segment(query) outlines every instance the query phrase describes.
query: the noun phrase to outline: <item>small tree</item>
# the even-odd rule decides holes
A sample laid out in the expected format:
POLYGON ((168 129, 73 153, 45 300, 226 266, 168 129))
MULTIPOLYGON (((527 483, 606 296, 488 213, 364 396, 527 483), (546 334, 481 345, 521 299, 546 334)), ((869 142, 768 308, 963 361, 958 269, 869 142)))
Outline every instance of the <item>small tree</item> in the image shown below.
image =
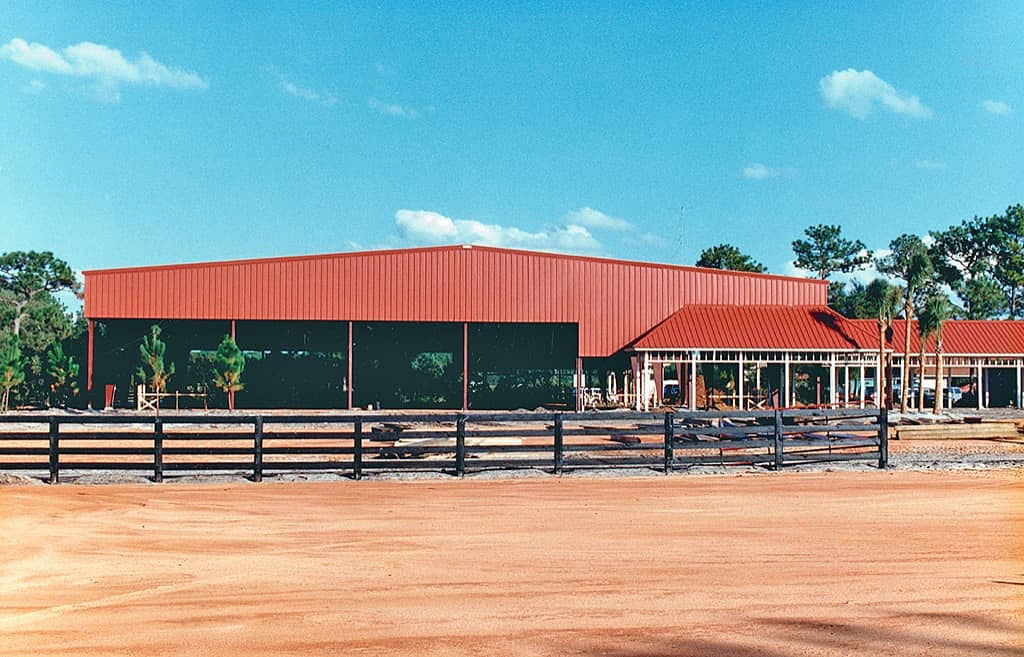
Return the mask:
POLYGON ((11 334, 0 336, 0 391, 0 413, 8 410, 11 390, 23 382, 25 378, 24 363, 21 353, 17 335, 11 334))
POLYGON ((721 244, 703 250, 695 266, 726 270, 762 273, 767 271, 765 266, 748 255, 741 252, 737 247, 726 244, 721 244))
POLYGON ((244 388, 241 378, 245 363, 244 354, 230 335, 225 335, 218 347, 215 358, 215 375, 213 381, 213 385, 226 393, 230 410, 235 410, 234 396, 235 392, 240 391, 244 388))
POLYGON ((156 408, 159 414, 159 395, 164 392, 169 379, 175 372, 174 362, 165 365, 164 358, 166 350, 166 344, 158 338, 162 331, 158 325, 151 325, 150 334, 144 338, 140 346, 141 364, 137 371, 140 380, 147 383, 158 396, 156 408))
POLYGON ((47 373, 50 379, 50 404, 66 407, 72 397, 78 394, 79 390, 77 379, 80 369, 79 365, 71 355, 65 355, 62 345, 58 341, 47 351, 47 373))

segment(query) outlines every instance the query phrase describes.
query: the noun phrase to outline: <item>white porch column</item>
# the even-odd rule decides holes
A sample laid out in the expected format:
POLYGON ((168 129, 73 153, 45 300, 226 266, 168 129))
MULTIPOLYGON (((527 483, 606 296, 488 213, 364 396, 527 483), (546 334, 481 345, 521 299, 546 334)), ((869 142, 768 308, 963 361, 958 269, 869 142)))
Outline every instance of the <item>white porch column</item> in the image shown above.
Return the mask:
POLYGON ((881 384, 884 372, 885 361, 884 357, 879 359, 876 368, 875 389, 876 407, 880 409, 883 407, 885 394, 885 390, 882 388, 881 384))
POLYGON ((738 357, 738 377, 737 381, 738 401, 738 406, 739 410, 745 410, 744 395, 744 363, 742 353, 741 351, 738 357))
POLYGON ((760 402, 761 400, 760 396, 761 394, 761 367, 758 361, 755 365, 755 381, 756 387, 757 401, 760 402))
POLYGON ((790 353, 786 351, 784 359, 784 380, 783 382, 784 398, 781 404, 782 407, 790 407, 790 353))
POLYGON ((859 408, 864 409, 865 407, 865 394, 866 396, 864 380, 865 382, 865 366, 860 363, 859 370, 859 377, 858 381, 859 393, 859 408))
POLYGON ((1022 392, 1022 371, 1024 371, 1024 361, 1019 361, 1016 373, 1017 409, 1024 408, 1024 392, 1022 392))
POLYGON ((649 356, 647 352, 643 352, 641 372, 641 380, 643 393, 642 410, 646 412, 649 411, 649 404, 650 384, 649 380, 650 374, 649 356))
POLYGON ((638 355, 636 366, 633 369, 633 386, 634 404, 635 410, 640 411, 641 409, 641 389, 640 391, 641 379, 642 355, 638 355))
POLYGON ((697 388, 696 384, 697 370, 697 351, 691 351, 691 361, 689 365, 690 372, 689 375, 689 410, 696 410, 696 394, 697 388))
POLYGON ((829 377, 829 405, 834 407, 837 403, 837 397, 836 390, 837 376, 835 356, 833 353, 830 364, 829 377))
POLYGON ((977 376, 977 384, 976 388, 977 392, 977 408, 980 410, 984 408, 984 397, 983 372, 983 368, 980 359, 976 368, 977 376))

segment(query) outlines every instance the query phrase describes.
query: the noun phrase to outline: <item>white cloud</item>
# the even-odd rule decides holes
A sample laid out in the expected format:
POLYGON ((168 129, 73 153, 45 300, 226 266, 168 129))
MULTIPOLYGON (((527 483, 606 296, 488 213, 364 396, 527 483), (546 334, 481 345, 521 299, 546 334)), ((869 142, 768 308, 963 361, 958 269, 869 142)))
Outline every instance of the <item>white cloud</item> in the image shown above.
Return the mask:
POLYGON ((279 75, 278 77, 279 87, 281 91, 305 100, 321 104, 327 107, 337 104, 338 100, 336 96, 329 94, 321 93, 309 88, 300 86, 279 75))
POLYGON ((585 226, 574 224, 546 227, 534 232, 526 231, 513 226, 505 226, 498 224, 487 224, 473 220, 454 219, 433 211, 401 209, 395 213, 395 220, 400 238, 404 243, 425 245, 448 244, 470 244, 549 251, 577 253, 600 253, 604 248, 585 226))
POLYGON ((992 114, 999 115, 1008 115, 1012 113, 1012 107, 1005 102, 990 99, 982 101, 981 106, 987 111, 992 114))
POLYGON ((859 71, 851 68, 843 71, 834 71, 820 80, 819 87, 822 98, 828 107, 846 112, 855 118, 864 119, 872 112, 876 104, 880 104, 895 113, 907 115, 918 118, 930 118, 934 112, 922 103, 918 97, 908 93, 899 91, 869 70, 859 71))
POLYGON ((37 79, 32 79, 24 88, 24 92, 31 94, 39 94, 45 89, 46 85, 42 81, 37 79))
POLYGON ((101 44, 83 42, 66 47, 59 53, 45 45, 37 43, 29 43, 20 38, 15 38, 0 47, 0 58, 6 58, 30 70, 95 80, 93 92, 98 99, 114 103, 120 99, 119 85, 160 86, 181 89, 208 88, 208 82, 195 72, 177 68, 172 68, 157 61, 144 51, 134 60, 127 59, 120 51, 101 44))
POLYGON ((634 228, 633 224, 623 219, 610 216, 593 208, 585 206, 573 211, 570 211, 567 215, 567 223, 573 225, 583 226, 591 228, 618 231, 623 231, 630 230, 634 228))
POLYGON ((743 168, 742 174, 746 179, 761 180, 777 177, 781 174, 780 170, 765 165, 761 163, 753 163, 743 168))
POLYGON ((946 168, 946 163, 941 161, 933 160, 920 160, 915 163, 916 168, 931 170, 942 170, 946 168))
POLYGON ((368 101, 368 106, 382 114, 411 119, 416 119, 420 117, 420 112, 411 107, 402 105, 395 103, 386 103, 372 96, 368 101))

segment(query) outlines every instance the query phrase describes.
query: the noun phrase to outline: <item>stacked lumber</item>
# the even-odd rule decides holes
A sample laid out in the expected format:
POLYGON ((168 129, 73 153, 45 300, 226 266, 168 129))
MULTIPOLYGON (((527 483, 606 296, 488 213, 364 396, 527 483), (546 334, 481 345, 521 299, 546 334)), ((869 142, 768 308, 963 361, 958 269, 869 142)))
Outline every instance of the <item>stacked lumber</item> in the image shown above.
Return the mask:
POLYGON ((900 425, 896 431, 898 439, 919 440, 976 440, 999 439, 1019 439, 1023 437, 1013 421, 992 421, 991 422, 936 424, 908 425, 900 425))

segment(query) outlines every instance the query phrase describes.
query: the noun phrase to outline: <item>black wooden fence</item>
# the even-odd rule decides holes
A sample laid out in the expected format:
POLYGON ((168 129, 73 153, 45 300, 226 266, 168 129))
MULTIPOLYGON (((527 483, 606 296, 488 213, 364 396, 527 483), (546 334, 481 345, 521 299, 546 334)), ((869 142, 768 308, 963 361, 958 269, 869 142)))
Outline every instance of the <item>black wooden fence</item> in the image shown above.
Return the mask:
POLYGON ((488 469, 541 468, 559 474, 568 469, 638 466, 665 471, 697 465, 753 465, 777 469, 801 463, 871 460, 881 468, 887 467, 888 420, 886 410, 840 410, 718 411, 546 413, 530 412, 421 414, 257 415, 175 415, 158 417, 135 415, 0 415, 0 470, 47 473, 50 484, 60 482, 61 472, 78 474, 87 471, 144 471, 159 483, 165 475, 216 471, 245 474, 260 482, 265 474, 330 471, 360 479, 364 473, 408 470, 449 472, 456 475, 488 469))

